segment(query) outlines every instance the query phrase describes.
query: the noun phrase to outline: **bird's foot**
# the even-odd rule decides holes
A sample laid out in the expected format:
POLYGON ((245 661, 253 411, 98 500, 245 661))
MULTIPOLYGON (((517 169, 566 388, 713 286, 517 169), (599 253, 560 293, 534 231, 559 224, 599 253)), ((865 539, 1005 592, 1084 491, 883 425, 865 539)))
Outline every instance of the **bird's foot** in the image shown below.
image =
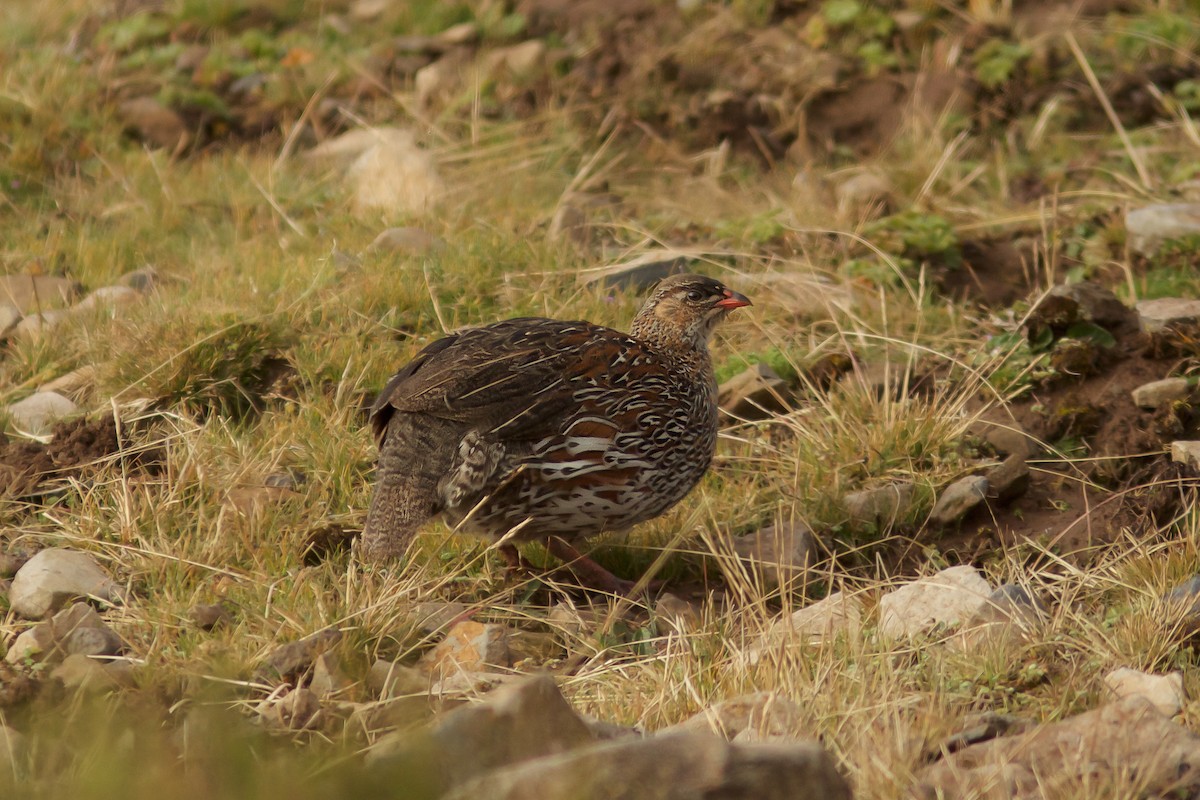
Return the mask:
POLYGON ((524 577, 536 573, 536 568, 521 555, 517 547, 509 542, 498 545, 497 549, 505 564, 505 572, 511 577, 524 577))
POLYGON ((549 552, 565 564, 577 577, 584 587, 623 597, 630 597, 640 593, 656 593, 662 589, 663 585, 662 581, 631 581, 618 577, 589 557, 581 553, 574 547, 560 537, 553 536, 547 538, 546 545, 549 552))

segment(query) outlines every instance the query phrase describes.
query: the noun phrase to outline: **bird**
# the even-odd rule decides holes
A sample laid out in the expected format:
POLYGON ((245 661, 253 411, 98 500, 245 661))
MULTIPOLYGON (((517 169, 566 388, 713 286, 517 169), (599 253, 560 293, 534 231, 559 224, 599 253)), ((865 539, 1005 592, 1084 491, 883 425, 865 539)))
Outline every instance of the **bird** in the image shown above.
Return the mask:
POLYGON ((402 559, 422 525, 439 516, 456 529, 500 542, 501 552, 513 565, 519 543, 539 541, 557 558, 570 564, 580 582, 604 591, 627 593, 632 585, 579 553, 574 544, 603 532, 621 532, 665 513, 689 493, 712 464, 718 429, 717 387, 708 345, 714 330, 734 309, 752 305, 750 299, 710 277, 678 273, 659 281, 633 320, 628 333, 588 322, 525 317, 464 329, 430 343, 392 377, 373 404, 369 418, 378 451, 376 481, 359 548, 364 562, 381 563, 402 559))

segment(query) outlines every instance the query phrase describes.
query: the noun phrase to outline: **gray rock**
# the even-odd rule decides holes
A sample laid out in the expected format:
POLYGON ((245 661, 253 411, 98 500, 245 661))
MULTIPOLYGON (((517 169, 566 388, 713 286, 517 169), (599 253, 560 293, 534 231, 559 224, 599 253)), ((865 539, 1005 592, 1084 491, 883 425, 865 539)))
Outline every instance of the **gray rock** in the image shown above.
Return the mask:
POLYGON ((67 278, 44 275, 0 275, 0 301, 14 307, 22 314, 36 313, 51 308, 61 307, 70 303, 80 294, 81 288, 78 283, 67 278))
POLYGON ((1111 327, 1119 325, 1128 319, 1132 313, 1129 307, 1123 303, 1108 289, 1094 282, 1087 281, 1078 283, 1056 285, 1049 292, 1049 296, 1069 299, 1077 305, 1079 318, 1104 327, 1111 327))
POLYGON ((815 742, 734 744, 704 732, 680 732, 646 739, 620 739, 554 756, 539 758, 482 775, 448 794, 444 800, 466 800, 486 797, 490 800, 608 800, 612 798, 636 798, 640 800, 678 800, 717 799, 794 800, 798 798, 820 798, 824 800, 850 800, 850 786, 837 770, 832 759, 815 742))
POLYGON ((483 59, 484 71, 488 74, 494 76, 505 72, 515 76, 523 76, 532 73, 545 65, 547 48, 543 41, 535 39, 514 45, 495 49, 485 55, 483 59))
POLYGON ((1004 584, 991 593, 983 606, 968 619, 960 632, 949 641, 950 648, 966 651, 987 647, 993 648, 1009 644, 1023 645, 1035 642, 1043 630, 1048 619, 1048 608, 1043 600, 1026 588, 1015 584, 1004 584))
POLYGON ((79 627, 69 633, 62 642, 62 646, 67 655, 104 656, 117 655, 123 650, 124 644, 118 635, 106 627, 101 628, 89 627, 79 627))
POLYGON ((368 250, 374 252, 386 252, 411 256, 422 256, 445 249, 445 242, 441 238, 416 227, 393 227, 383 230, 369 245, 368 250))
POLYGON ((334 629, 326 629, 313 634, 303 639, 285 644, 275 649, 267 658, 259 671, 260 676, 269 679, 278 679, 296 685, 303 675, 310 671, 318 656, 330 650, 341 641, 341 632, 334 629))
POLYGON ((862 216, 865 212, 870 212, 870 216, 874 217, 886 212, 891 203, 894 188, 886 176, 875 172, 863 172, 849 178, 837 185, 834 191, 839 213, 844 215, 851 214, 862 216))
POLYGON ((1148 333, 1157 333, 1174 326, 1195 324, 1200 321, 1200 300, 1176 298, 1162 298, 1138 302, 1135 307, 1143 330, 1148 333))
POLYGON ((57 644, 53 629, 47 624, 40 624, 20 633, 9 647, 5 656, 6 663, 19 664, 28 661, 37 662, 48 661, 56 650, 57 644))
POLYGON ((5 338, 12 334, 22 319, 22 314, 15 306, 3 302, 0 306, 0 338, 5 338))
POLYGON ((586 286, 596 288, 614 288, 632 291, 644 291, 669 275, 686 272, 689 264, 698 254, 693 252, 668 249, 655 249, 646 252, 639 256, 618 264, 584 271, 579 277, 579 282, 586 286))
POLYGON ((1054 797, 1093 797, 1096 787, 1107 787, 1109 796, 1150 797, 1173 796, 1190 797, 1200 790, 1200 738, 1159 713, 1148 700, 1134 695, 1066 720, 1041 726, 1021 735, 1003 737, 961 749, 923 771, 913 796, 949 800, 1041 800, 1050 786, 1054 797))
POLYGON ((773 525, 734 540, 734 550, 740 558, 747 561, 749 570, 760 577, 765 586, 772 588, 783 586, 798 590, 805 584, 809 568, 817 562, 819 554, 819 543, 810 528, 800 520, 779 525, 773 525))
POLYGON ((173 151, 186 142, 188 135, 186 123, 178 113, 162 104, 153 97, 146 96, 130 99, 120 104, 118 111, 126 127, 136 132, 140 138, 153 145, 173 151))
POLYGON ((1000 464, 989 469, 985 475, 988 483, 988 499, 1002 504, 1010 502, 1025 494, 1029 487, 1031 479, 1031 472, 1025 457, 1020 455, 1013 455, 1008 457, 1000 464))
POLYGON ((372 665, 366 678, 367 689, 380 699, 386 700, 401 696, 414 695, 423 696, 429 694, 430 680, 428 675, 413 667, 381 659, 377 659, 372 665))
POLYGON ((138 301, 142 295, 135 289, 125 286, 117 285, 101 287, 92 291, 73 308, 81 310, 89 310, 99 308, 112 308, 138 301))
POLYGON ((1165 241, 1200 234, 1200 204, 1190 203, 1175 203, 1173 204, 1156 204, 1128 211, 1126 215, 1126 226, 1130 248, 1135 252, 1148 255, 1153 253, 1165 241))
POLYGON ((10 552, 0 553, 0 578, 12 578, 16 573, 31 557, 31 553, 21 550, 15 550, 10 552))
POLYGON ((414 605, 410 617, 421 631, 425 633, 435 633, 450 628, 456 623, 463 620, 471 608, 463 602, 424 601, 414 605))
POLYGON ((402 733, 385 736, 368 752, 368 763, 387 762, 412 765, 444 791, 491 770, 533 759, 559 754, 592 743, 593 738, 587 726, 562 695, 553 679, 546 674, 523 679, 494 691, 481 702, 460 707, 443 714, 429 730, 416 733, 402 733))
POLYGON ((12 331, 12 337, 19 339, 36 339, 46 334, 70 317, 69 311, 64 310, 48 310, 30 314, 22 319, 12 331))
POLYGON ((124 685, 117 672, 107 669, 104 663, 83 654, 74 654, 66 657, 50 674, 51 679, 59 682, 67 689, 99 693, 113 691, 124 685))
POLYGON ((320 700, 313 692, 305 688, 294 688, 281 696, 269 699, 259 704, 256 710, 266 726, 282 730, 313 730, 319 728, 324 722, 320 700))
POLYGON ((982 476, 968 476, 954 482, 945 488, 935 504, 929 519, 934 525, 945 526, 954 525, 973 510, 984 502, 989 492, 990 486, 988 479, 982 476))
POLYGON ((75 603, 60 611, 48 620, 44 620, 18 636, 6 657, 9 663, 19 663, 27 660, 52 663, 62 660, 66 655, 75 654, 109 656, 116 655, 124 649, 124 644, 120 637, 108 627, 96 611, 86 603, 75 603))
POLYGON ((59 609, 71 598, 84 597, 117 604, 124 601, 125 592, 119 585, 112 581, 91 555, 83 552, 59 548, 49 548, 34 555, 16 574, 9 595, 10 606, 20 615, 29 619, 41 619, 59 609))
POLYGON ((149 292, 158 286, 162 279, 157 269, 150 264, 123 274, 118 280, 118 285, 127 287, 143 293, 149 292))
POLYGON ((711 732, 733 741, 763 741, 775 739, 799 739, 807 721, 805 714, 797 704, 778 693, 763 691, 721 701, 663 732, 680 731, 700 731, 711 732))
POLYGON ((1187 699, 1184 687, 1182 672, 1174 672, 1164 675, 1156 675, 1129 668, 1118 668, 1108 673, 1104 678, 1104 685, 1115 697, 1122 698, 1136 695, 1145 699, 1165 717, 1172 717, 1181 712, 1187 699))
POLYGON ((765 419, 787 411, 792 396, 787 383, 766 364, 756 364, 721 384, 718 389, 718 406, 725 415, 736 421, 765 419))
POLYGON ((660 632, 663 632, 661 626, 680 635, 685 635, 697 631, 702 621, 702 609, 696 604, 685 600, 674 594, 668 592, 659 596, 654 605, 654 619, 660 626, 660 632))
POLYGON ((860 597, 838 591, 815 603, 797 610, 770 626, 763 634, 760 640, 738 654, 738 661, 744 665, 751 666, 773 656, 782 656, 789 648, 832 640, 840 635, 856 637, 862 628, 863 603, 860 597))
POLYGON ((969 619, 989 602, 993 587, 972 567, 963 565, 946 569, 933 576, 904 585, 883 596, 879 601, 880 633, 889 638, 897 638, 927 633, 940 626, 953 626, 969 619))
POLYGON ((35 393, 8 407, 7 412, 13 424, 19 431, 34 435, 44 435, 51 432, 55 422, 77 411, 76 404, 63 395, 50 391, 43 391, 35 393))
POLYGON ((327 652, 317 657, 313 667, 313 675, 308 688, 319 698, 323 699, 344 694, 355 684, 346 674, 336 654, 327 652))
POLYGON ((969 433, 982 439, 1003 456, 1020 456, 1024 459, 1029 458, 1040 446, 1035 438, 1029 434, 1013 419, 979 419, 968 428, 969 433))
POLYGON ((1153 410, 1187 398, 1192 392, 1193 382, 1187 378, 1179 377, 1172 377, 1151 382, 1135 388, 1131 393, 1134 404, 1141 408, 1153 410))
POLYGON ((843 498, 849 520, 852 524, 885 526, 894 523, 908 514, 912 507, 913 487, 911 483, 903 482, 849 493, 843 498))
POLYGON ((1200 441, 1194 440, 1176 440, 1171 443, 1171 460, 1197 470, 1200 470, 1200 441))
POLYGON ((224 604, 217 603, 215 604, 198 604, 190 608, 188 612, 188 619, 198 628, 205 631, 210 631, 220 626, 232 624, 232 616, 229 610, 224 604))

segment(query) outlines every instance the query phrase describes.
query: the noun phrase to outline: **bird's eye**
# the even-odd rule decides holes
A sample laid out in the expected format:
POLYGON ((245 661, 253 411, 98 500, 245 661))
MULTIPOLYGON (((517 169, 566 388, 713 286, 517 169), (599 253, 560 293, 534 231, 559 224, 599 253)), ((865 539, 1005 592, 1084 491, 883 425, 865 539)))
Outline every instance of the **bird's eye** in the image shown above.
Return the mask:
POLYGON ((695 302, 699 302, 703 297, 703 293, 698 290, 693 289, 688 292, 686 296, 689 301, 695 302))

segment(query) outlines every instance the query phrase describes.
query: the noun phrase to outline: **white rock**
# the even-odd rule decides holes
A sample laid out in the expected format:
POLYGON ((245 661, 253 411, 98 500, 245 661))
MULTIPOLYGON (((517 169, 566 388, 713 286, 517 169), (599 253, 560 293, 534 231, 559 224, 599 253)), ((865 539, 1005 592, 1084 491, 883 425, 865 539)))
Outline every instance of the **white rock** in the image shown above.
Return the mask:
POLYGON ((12 331, 12 335, 17 338, 36 338, 46 334, 64 321, 69 317, 69 312, 62 310, 49 310, 29 315, 23 318, 12 331))
POLYGON ((0 338, 8 337, 16 328, 22 319, 22 315, 19 309, 12 305, 7 303, 0 303, 0 338))
POLYGON ((1105 687, 1118 699, 1134 695, 1145 697, 1163 716, 1170 717, 1180 713, 1186 700, 1182 673, 1174 672, 1164 675, 1156 675, 1129 668, 1118 668, 1107 674, 1104 678, 1105 687))
POLYGON ((940 625, 951 626, 968 619, 987 604, 992 588, 984 578, 972 567, 963 565, 946 569, 929 578, 924 578, 900 587, 881 598, 879 603, 880 615, 880 631, 885 637, 896 638, 926 633, 940 625))
POLYGON ((1126 216, 1126 225, 1130 247, 1137 253, 1150 254, 1165 240, 1200 234, 1200 204, 1192 203, 1177 203, 1175 204, 1157 204, 1129 211, 1126 216))
POLYGON ((1177 440, 1172 442, 1171 447, 1171 457, 1173 462, 1184 464, 1193 468, 1200 468, 1200 441, 1192 440, 1177 440))
POLYGON ((353 188, 355 208, 361 212, 379 211, 391 215, 418 215, 431 211, 444 193, 445 187, 431 155, 417 146, 415 138, 410 132, 397 129, 373 129, 377 140, 356 158, 347 171, 347 179, 353 188))
POLYGON ((101 307, 113 307, 137 301, 140 297, 140 292, 131 287, 118 285, 101 287, 91 292, 76 305, 76 309, 86 310, 101 307))
POLYGON ((14 426, 21 432, 34 435, 44 435, 51 431, 56 421, 73 413, 77 410, 76 404, 62 395, 52 391, 43 391, 35 393, 8 407, 7 412, 14 426))
POLYGON ((956 523, 984 501, 990 489, 988 478, 981 476, 967 476, 949 485, 938 498, 929 519, 934 525, 947 526, 956 523))
POLYGON ((69 600, 76 597, 94 598, 111 603, 121 603, 124 598, 123 589, 113 581, 88 553, 60 548, 50 548, 37 553, 16 573, 9 592, 9 602, 14 611, 28 619, 41 619, 59 609, 69 600))
POLYGON ((1155 409, 1176 401, 1185 399, 1191 393, 1191 384, 1188 379, 1180 377, 1174 377, 1155 381, 1139 386, 1132 391, 1132 400, 1138 407, 1146 409, 1155 409))
POLYGON ((787 651, 788 647, 831 640, 842 634, 851 637, 857 636, 861 629, 863 613, 863 601, 857 596, 838 591, 813 604, 792 612, 790 616, 775 623, 762 635, 761 639, 739 655, 739 660, 745 665, 757 664, 770 653, 787 651))
POLYGON ((1161 298, 1138 302, 1135 307, 1143 330, 1149 333, 1155 333, 1175 324, 1188 324, 1200 321, 1200 301, 1180 298, 1161 298))

